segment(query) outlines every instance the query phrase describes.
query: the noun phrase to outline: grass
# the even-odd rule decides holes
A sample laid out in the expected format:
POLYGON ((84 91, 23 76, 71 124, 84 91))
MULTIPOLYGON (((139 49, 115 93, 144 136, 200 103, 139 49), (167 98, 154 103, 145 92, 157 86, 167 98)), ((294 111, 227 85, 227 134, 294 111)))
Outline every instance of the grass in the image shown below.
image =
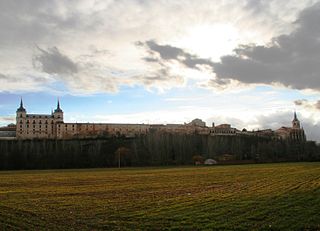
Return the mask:
POLYGON ((155 168, 107 169, 64 170, 34 171, 14 171, 0 172, 0 230, 157 230, 320 230, 320 163, 289 163, 287 164, 271 164, 203 167, 155 168))

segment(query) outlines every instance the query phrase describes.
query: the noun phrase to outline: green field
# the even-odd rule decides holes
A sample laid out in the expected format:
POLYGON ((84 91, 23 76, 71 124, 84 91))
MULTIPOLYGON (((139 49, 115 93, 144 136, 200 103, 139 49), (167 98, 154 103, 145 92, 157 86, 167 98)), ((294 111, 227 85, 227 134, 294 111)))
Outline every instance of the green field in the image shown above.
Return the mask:
POLYGON ((157 168, 106 169, 31 171, 14 171, 0 172, 0 230, 98 230, 102 229, 109 230, 235 230, 320 230, 320 163, 290 163, 288 164, 269 164, 201 167, 157 168))

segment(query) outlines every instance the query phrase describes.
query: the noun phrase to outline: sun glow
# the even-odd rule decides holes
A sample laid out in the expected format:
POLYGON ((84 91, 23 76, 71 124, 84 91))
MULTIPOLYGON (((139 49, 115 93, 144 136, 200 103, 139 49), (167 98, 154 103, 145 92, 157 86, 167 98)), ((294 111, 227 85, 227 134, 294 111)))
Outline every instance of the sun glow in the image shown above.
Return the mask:
POLYGON ((183 47, 190 52, 202 57, 210 58, 217 62, 222 55, 230 54, 239 42, 239 31, 234 27, 230 24, 215 24, 213 25, 201 25, 195 26, 187 30, 184 36, 182 36, 173 40, 172 43, 179 47, 183 47))

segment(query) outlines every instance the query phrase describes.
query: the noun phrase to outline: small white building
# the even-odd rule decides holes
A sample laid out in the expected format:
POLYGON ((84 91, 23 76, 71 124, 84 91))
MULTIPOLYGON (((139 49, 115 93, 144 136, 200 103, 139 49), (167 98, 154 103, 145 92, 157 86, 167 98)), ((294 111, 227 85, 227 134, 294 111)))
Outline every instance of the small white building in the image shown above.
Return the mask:
POLYGON ((206 159, 204 163, 206 165, 216 165, 217 163, 218 162, 213 159, 206 159))

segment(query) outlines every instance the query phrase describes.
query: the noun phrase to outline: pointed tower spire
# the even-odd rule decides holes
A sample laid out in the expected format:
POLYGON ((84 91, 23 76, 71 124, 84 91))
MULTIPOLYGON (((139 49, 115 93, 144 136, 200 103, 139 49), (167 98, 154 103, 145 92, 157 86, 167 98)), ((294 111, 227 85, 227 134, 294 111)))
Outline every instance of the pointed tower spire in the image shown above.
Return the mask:
POLYGON ((294 111, 294 118, 295 122, 297 119, 298 121, 296 111, 294 111))
POLYGON ((26 112, 25 108, 23 106, 23 101, 21 96, 20 105, 20 106, 17 110, 17 112, 26 112))
POLYGON ((60 102, 58 97, 57 103, 57 107, 54 112, 62 112, 62 109, 60 107, 60 102))
POLYGON ((57 109, 60 110, 62 110, 60 108, 60 104, 59 99, 58 97, 57 105, 57 109))

